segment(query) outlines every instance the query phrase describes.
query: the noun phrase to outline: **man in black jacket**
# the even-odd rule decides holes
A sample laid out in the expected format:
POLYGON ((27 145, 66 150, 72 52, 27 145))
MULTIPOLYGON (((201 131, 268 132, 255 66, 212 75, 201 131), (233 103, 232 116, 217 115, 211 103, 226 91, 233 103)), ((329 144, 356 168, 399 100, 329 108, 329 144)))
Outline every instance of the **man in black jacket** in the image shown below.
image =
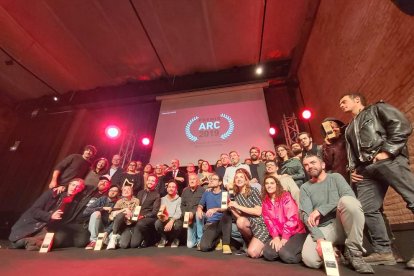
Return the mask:
POLYGON ((160 208, 160 202, 161 202, 159 193, 154 189, 157 185, 157 177, 152 174, 148 176, 147 181, 145 185, 145 189, 138 192, 137 197, 139 200, 141 208, 138 220, 133 230, 131 241, 131 248, 145 247, 145 244, 149 244, 154 241, 152 236, 150 234, 155 232, 155 227, 154 225, 157 218, 157 214, 160 208))
POLYGON ((45 236, 49 227, 60 222, 64 218, 67 216, 65 211, 72 203, 74 196, 84 190, 85 186, 82 179, 74 179, 69 182, 67 192, 58 193, 57 189, 49 190, 42 194, 35 202, 19 219, 13 226, 9 238, 12 243, 12 248, 25 248, 28 250, 39 250, 45 236))
MULTIPOLYGON (((367 106, 364 96, 358 93, 343 95, 340 100, 340 107, 344 112, 351 113, 353 117, 345 132, 345 137, 347 142, 348 168, 351 172, 352 182, 356 184, 357 195, 362 205, 374 251, 375 252, 364 259, 370 264, 396 264, 391 251, 390 242, 382 215, 382 209, 383 201, 389 185, 393 187, 396 192, 400 194, 407 204, 407 208, 414 212, 414 176, 409 168, 407 142, 412 130, 411 124, 404 114, 394 107, 381 101, 375 104, 367 106)), ((406 266, 414 269, 414 260, 412 259, 406 266)))

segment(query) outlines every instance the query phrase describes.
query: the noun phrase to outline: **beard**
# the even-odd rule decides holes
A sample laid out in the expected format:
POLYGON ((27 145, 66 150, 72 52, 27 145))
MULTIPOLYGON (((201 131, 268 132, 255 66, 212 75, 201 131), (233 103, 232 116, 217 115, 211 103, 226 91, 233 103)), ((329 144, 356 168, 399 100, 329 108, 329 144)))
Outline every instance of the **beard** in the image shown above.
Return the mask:
POLYGON ((322 168, 314 168, 316 169, 311 169, 307 171, 307 172, 309 176, 317 178, 321 174, 322 170, 322 168))

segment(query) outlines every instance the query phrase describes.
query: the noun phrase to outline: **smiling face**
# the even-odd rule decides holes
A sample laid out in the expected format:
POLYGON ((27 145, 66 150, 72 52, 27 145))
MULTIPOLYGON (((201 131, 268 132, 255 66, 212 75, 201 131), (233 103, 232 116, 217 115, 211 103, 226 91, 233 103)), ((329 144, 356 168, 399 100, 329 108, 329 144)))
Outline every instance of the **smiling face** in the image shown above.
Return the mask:
POLYGON ((110 188, 108 192, 108 197, 111 199, 116 198, 118 196, 119 192, 119 188, 115 186, 111 188, 110 188))
POLYGON ((132 196, 132 186, 126 185, 124 187, 123 185, 122 191, 122 195, 123 197, 127 197, 128 198, 132 196))
POLYGON ((246 177, 244 173, 238 172, 237 174, 236 172, 234 179, 234 183, 237 187, 241 189, 246 186, 249 182, 249 181, 246 177))
POLYGON ((267 162, 265 166, 266 168, 266 172, 270 174, 276 173, 276 172, 278 168, 275 162, 267 162))
POLYGON ((269 160, 275 160, 275 153, 274 153, 271 151, 267 151, 266 154, 266 159, 269 160))
POLYGON ((174 182, 169 182, 167 186, 167 194, 170 196, 174 197, 177 193, 177 184, 174 182))
POLYGON ((252 148, 250 151, 250 158, 253 162, 254 161, 258 160, 260 153, 256 148, 252 148))
POLYGON ((138 164, 134 161, 133 161, 129 163, 127 168, 127 172, 130 172, 135 173, 137 165, 138 164))
POLYGON ((102 160, 99 160, 96 166, 97 170, 102 170, 106 165, 106 160, 104 159, 100 159, 102 160))
POLYGON ((266 191, 269 196, 270 197, 275 194, 277 190, 277 186, 276 182, 272 177, 271 179, 270 177, 265 179, 265 187, 266 191))
POLYGON ((157 183, 157 180, 155 176, 151 175, 149 176, 148 176, 146 184, 147 189, 151 191, 154 189, 157 183))

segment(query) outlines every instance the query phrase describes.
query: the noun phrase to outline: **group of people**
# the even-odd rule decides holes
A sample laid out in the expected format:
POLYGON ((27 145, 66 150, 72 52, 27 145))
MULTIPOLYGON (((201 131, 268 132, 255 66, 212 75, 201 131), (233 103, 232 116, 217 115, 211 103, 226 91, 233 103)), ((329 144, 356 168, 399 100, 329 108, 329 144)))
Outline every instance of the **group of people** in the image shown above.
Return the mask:
MULTIPOLYGON (((286 263, 303 263, 310 268, 319 268, 323 262, 321 243, 325 239, 337 246, 344 245, 342 252, 346 261, 359 273, 374 273, 371 265, 392 265, 396 263, 382 213, 382 205, 389 184, 405 199, 408 208, 414 213, 414 178, 408 163, 407 141, 412 131, 411 124, 399 110, 382 101, 368 106, 362 94, 355 93, 342 96, 339 103, 342 110, 354 116, 348 125, 334 118, 326 118, 321 126, 324 141, 323 145, 315 145, 309 133, 303 132, 298 135, 298 144, 276 146, 274 150, 261 151, 257 146, 251 147, 248 160, 242 163, 238 152, 222 153, 214 169, 207 160, 198 160, 198 172, 191 162, 183 172, 178 159, 173 159, 170 166, 162 164, 143 166, 141 161, 130 161, 124 171, 120 165, 122 156, 114 155, 110 165, 106 158, 98 158, 91 166, 91 161, 96 154, 96 147, 86 146, 82 155, 74 154, 67 157, 56 166, 48 190, 20 218, 13 227, 9 238, 13 248, 25 248, 29 250, 38 250, 47 232, 55 232, 54 247, 75 246, 93 250, 99 233, 104 233, 108 249, 146 247, 150 245, 178 247, 181 239, 190 248, 196 247, 200 251, 222 250, 223 254, 231 254, 238 247, 236 254, 244 254, 253 258, 264 257, 268 261, 280 260, 286 263), (368 256, 362 244, 365 227, 374 252, 368 256)), ((414 258, 407 263, 407 268, 414 268, 414 258)))

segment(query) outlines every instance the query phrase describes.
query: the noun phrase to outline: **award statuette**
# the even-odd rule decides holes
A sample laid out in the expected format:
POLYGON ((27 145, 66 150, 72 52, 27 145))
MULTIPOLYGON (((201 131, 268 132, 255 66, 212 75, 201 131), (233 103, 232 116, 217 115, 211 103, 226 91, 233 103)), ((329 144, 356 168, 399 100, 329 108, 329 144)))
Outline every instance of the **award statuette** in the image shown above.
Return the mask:
POLYGON ((141 210, 141 206, 136 206, 134 209, 131 220, 134 221, 138 221, 138 217, 141 210))
POLYGON ((323 257, 326 273, 329 276, 339 276, 339 274, 338 265, 335 257, 335 253, 332 244, 332 242, 326 241, 321 241, 321 245, 323 257))
POLYGON ((323 122, 322 125, 325 131, 326 135, 327 138, 329 139, 334 138, 336 137, 336 133, 333 130, 331 126, 331 124, 328 120, 327 122, 323 122))
POLYGON ((98 251, 102 249, 103 243, 108 234, 109 233, 104 232, 103 233, 99 233, 97 239, 94 249, 96 251, 98 251))
POLYGON ((221 209, 227 209, 228 207, 227 203, 228 199, 228 192, 223 191, 222 194, 221 205, 221 209))
POLYGON ((188 228, 190 223, 190 213, 192 212, 185 212, 184 217, 183 228, 188 228))
POLYGON ((169 216, 165 205, 161 205, 159 210, 157 214, 158 220, 159 218, 162 222, 166 222, 168 220, 169 216))
POLYGON ((54 233, 47 233, 40 248, 39 253, 46 253, 50 251, 52 247, 53 243, 53 241, 54 233))

